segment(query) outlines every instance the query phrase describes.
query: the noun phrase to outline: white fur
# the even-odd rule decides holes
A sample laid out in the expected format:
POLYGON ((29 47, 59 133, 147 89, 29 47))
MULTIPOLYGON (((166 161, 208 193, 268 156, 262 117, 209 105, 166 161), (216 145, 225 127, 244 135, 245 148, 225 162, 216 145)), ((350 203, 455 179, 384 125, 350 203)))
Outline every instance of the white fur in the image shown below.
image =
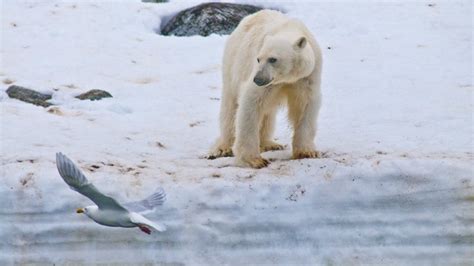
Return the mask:
POLYGON ((244 18, 229 38, 226 44, 223 61, 223 87, 220 117, 220 125, 221 135, 211 153, 211 157, 231 156, 233 151, 239 164, 259 168, 265 166, 269 163, 259 155, 262 150, 282 149, 281 145, 273 142, 272 137, 276 111, 280 105, 286 103, 289 110, 289 118, 294 129, 293 142, 293 158, 317 157, 314 142, 316 131, 316 122, 320 106, 320 82, 322 59, 320 49, 313 36, 300 21, 289 18, 277 11, 264 10, 244 18), (254 81, 255 76, 271 82, 259 87, 254 81), (270 63, 269 58, 277 58, 276 63, 270 63))

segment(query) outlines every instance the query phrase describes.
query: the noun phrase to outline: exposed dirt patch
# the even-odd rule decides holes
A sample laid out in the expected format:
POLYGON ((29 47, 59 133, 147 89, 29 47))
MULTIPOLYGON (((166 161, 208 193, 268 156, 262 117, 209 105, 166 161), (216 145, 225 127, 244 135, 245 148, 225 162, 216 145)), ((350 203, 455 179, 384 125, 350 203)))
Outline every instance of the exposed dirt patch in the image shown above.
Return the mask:
POLYGON ((249 173, 251 174, 237 175, 237 178, 241 179, 245 179, 246 180, 254 178, 256 175, 255 173, 249 173))
POLYGON ((133 82, 133 83, 145 85, 145 84, 149 84, 155 82, 156 82, 156 80, 151 78, 143 77, 145 78, 139 78, 131 81, 133 82))
POLYGON ((93 172, 94 171, 100 169, 100 166, 98 165, 90 165, 89 170, 93 172))
POLYGON ((203 69, 192 72, 195 74, 202 74, 214 72, 218 70, 219 68, 219 66, 212 66, 214 67, 210 67, 203 69))
POLYGON ((35 159, 17 159, 16 162, 20 163, 27 162, 31 163, 35 163, 38 161, 35 159))
POLYGON ((7 85, 9 85, 15 82, 16 81, 8 78, 6 78, 2 80, 3 83, 7 85))
POLYGON ((164 149, 166 149, 166 146, 162 143, 158 141, 156 141, 155 144, 157 147, 164 149))
POLYGON ((299 184, 297 184, 296 186, 296 190, 295 188, 286 199, 290 201, 294 201, 295 202, 306 193, 306 189, 304 188, 299 184))
POLYGON ((118 168, 119 172, 123 174, 127 174, 135 170, 135 168, 131 167, 121 166, 123 167, 118 168))
POLYGON ((76 85, 72 84, 68 84, 64 85, 61 86, 71 89, 78 89, 78 87, 76 85))
POLYGON ((90 164, 86 165, 84 169, 85 169, 90 172, 95 172, 102 169, 105 171, 110 171, 103 168, 111 168, 116 171, 120 174, 127 175, 132 175, 136 177, 137 177, 142 174, 141 169, 145 169, 149 167, 145 164, 147 160, 145 160, 141 162, 143 163, 138 164, 135 166, 126 165, 116 162, 107 162, 101 161, 94 164, 90 164))
POLYGON ((205 122, 206 121, 195 121, 197 122, 190 123, 189 126, 191 127, 195 127, 205 122))
POLYGON ((33 179, 34 173, 30 172, 24 177, 19 180, 21 181, 19 181, 22 186, 22 187, 26 188, 31 187, 34 183, 34 177, 33 179))
POLYGON ((49 113, 60 116, 64 116, 64 114, 61 110, 60 108, 55 106, 56 107, 51 107, 46 111, 49 113))

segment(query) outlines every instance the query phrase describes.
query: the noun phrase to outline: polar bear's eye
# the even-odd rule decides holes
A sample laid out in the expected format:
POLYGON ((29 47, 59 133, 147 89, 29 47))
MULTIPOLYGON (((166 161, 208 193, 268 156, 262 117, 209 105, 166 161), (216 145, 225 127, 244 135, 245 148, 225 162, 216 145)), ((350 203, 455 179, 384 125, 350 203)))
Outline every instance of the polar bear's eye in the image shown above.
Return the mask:
POLYGON ((269 64, 270 63, 274 63, 277 62, 277 59, 272 57, 268 59, 269 64))
POLYGON ((258 64, 260 61, 260 59, 258 57, 257 60, 258 64))

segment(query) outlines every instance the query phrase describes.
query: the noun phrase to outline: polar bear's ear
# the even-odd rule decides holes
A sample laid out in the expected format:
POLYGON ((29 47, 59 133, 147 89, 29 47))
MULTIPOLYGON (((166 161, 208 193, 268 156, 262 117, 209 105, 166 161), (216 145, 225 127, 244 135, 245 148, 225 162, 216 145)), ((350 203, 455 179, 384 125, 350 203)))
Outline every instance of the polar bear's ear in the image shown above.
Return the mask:
POLYGON ((297 49, 301 49, 305 47, 307 42, 306 37, 302 36, 304 37, 300 37, 294 45, 294 47, 297 51, 297 49))

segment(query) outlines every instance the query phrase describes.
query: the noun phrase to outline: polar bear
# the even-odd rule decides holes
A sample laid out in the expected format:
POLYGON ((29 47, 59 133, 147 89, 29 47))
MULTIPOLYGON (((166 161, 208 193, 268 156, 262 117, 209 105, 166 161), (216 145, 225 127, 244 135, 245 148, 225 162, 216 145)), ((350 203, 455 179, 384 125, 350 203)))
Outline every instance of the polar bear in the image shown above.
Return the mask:
POLYGON ((269 161, 261 157, 260 153, 264 151, 283 149, 283 146, 272 140, 276 113, 279 106, 286 103, 288 107, 288 115, 294 131, 292 143, 292 154, 294 159, 320 157, 315 147, 314 140, 316 132, 316 124, 321 102, 320 88, 322 59, 321 51, 315 39, 303 23, 295 19, 291 19, 278 11, 264 10, 244 18, 228 39, 224 50, 223 67, 223 87, 220 112, 220 135, 208 158, 213 159, 220 157, 235 156, 239 165, 260 168, 267 166, 269 161))

